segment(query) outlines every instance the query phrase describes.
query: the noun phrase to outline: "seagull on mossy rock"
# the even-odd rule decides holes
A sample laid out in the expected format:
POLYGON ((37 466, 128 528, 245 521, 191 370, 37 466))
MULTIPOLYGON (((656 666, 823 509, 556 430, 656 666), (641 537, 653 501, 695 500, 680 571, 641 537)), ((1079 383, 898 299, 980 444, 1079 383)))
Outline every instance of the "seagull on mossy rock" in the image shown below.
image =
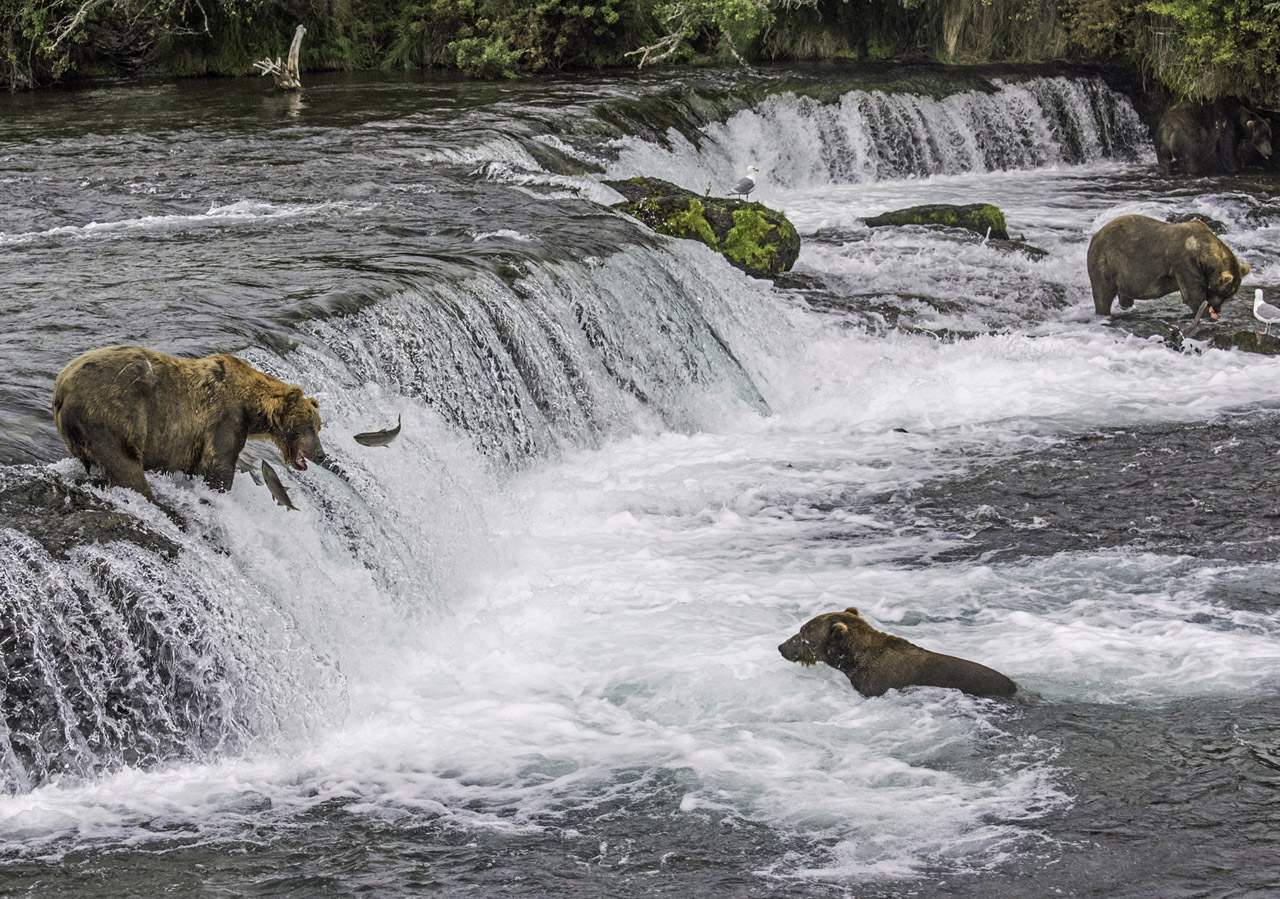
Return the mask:
POLYGON ((1269 335, 1269 330, 1272 324, 1280 323, 1280 307, 1266 303, 1263 298, 1264 294, 1262 289, 1258 287, 1255 291, 1253 306, 1254 318, 1266 325, 1264 333, 1269 335))
POLYGON ((732 193, 741 196, 744 201, 748 199, 750 194, 755 188, 757 183, 757 179, 760 173, 757 167, 753 165, 747 168, 745 175, 734 185, 732 193))

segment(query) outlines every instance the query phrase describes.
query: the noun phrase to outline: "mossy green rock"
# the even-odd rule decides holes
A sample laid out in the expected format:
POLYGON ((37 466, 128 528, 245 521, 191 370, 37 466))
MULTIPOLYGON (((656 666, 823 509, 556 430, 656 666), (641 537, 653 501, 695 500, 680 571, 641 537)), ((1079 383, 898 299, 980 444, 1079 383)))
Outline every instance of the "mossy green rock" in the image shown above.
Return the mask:
POLYGON ((966 229, 985 237, 990 229, 990 238, 1004 241, 1009 239, 1004 213, 997 207, 990 204, 953 205, 947 204, 932 204, 906 208, 885 213, 865 220, 865 224, 870 227, 918 225, 929 226, 941 226, 966 229))
POLYGON ((663 180, 651 178, 635 178, 624 181, 605 182, 625 197, 627 202, 614 207, 636 218, 659 233, 673 237, 697 240, 718 251, 733 265, 756 277, 772 277, 791 269, 799 255, 800 239, 796 229, 782 213, 757 203, 733 199, 698 195, 663 180))

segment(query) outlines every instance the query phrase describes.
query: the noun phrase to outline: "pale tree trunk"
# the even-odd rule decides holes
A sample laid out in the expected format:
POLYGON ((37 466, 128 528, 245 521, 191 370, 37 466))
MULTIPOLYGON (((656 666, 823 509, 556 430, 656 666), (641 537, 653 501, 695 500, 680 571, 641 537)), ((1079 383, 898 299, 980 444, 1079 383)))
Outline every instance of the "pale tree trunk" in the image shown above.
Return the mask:
POLYGON ((278 56, 274 61, 268 58, 254 63, 254 67, 258 69, 262 75, 273 75, 278 88, 287 91, 297 90, 301 87, 299 57, 301 43, 306 30, 304 26, 298 25, 295 31, 293 39, 286 59, 283 63, 278 56))

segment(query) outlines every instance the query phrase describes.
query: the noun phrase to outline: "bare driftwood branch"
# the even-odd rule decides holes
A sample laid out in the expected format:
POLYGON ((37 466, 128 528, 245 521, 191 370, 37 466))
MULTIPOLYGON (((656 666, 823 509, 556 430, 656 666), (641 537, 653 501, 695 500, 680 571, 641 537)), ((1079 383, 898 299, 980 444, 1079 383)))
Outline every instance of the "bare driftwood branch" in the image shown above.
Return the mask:
MULTIPOLYGON (((693 37, 700 29, 715 23, 719 28, 730 53, 737 62, 749 69, 747 61, 741 56, 727 30, 708 13, 708 3, 697 0, 686 0, 670 4, 662 16, 665 25, 672 29, 670 33, 653 43, 625 53, 625 57, 639 57, 638 68, 664 61, 676 53, 687 39, 693 37)), ((793 11, 805 8, 812 9, 817 8, 818 0, 751 0, 764 12, 771 13, 775 10, 793 11)))
POLYGON ((647 64, 660 62, 672 56, 680 47, 684 39, 684 30, 678 30, 661 39, 653 44, 625 53, 624 57, 641 56, 637 68, 642 68, 647 64))
POLYGON ((51 46, 56 48, 79 28, 92 11, 103 4, 106 0, 86 0, 77 10, 74 15, 70 16, 59 23, 57 35, 51 46))
POLYGON ((253 66, 258 69, 261 75, 272 75, 275 79, 277 87, 287 91, 296 90, 301 87, 299 61, 300 46, 306 30, 304 26, 299 25, 296 30, 286 59, 283 64, 279 56, 274 60, 267 58, 254 63, 253 66))

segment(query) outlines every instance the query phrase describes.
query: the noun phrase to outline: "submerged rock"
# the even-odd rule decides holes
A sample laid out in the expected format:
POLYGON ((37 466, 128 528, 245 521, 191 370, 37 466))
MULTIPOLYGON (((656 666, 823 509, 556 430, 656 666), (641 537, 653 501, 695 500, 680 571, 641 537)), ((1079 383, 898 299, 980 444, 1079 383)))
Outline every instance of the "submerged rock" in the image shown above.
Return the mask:
POLYGON ((1221 221, 1200 213, 1174 213, 1166 217, 1165 222, 1173 224, 1179 224, 1197 221, 1204 223, 1215 235, 1222 235, 1228 230, 1227 225, 1221 221))
POLYGON ((1246 352, 1268 355, 1280 355, 1280 337, 1276 333, 1264 334, 1259 330, 1247 329, 1238 330, 1219 330, 1214 332, 1211 339, 1212 346, 1219 349, 1236 349, 1246 352))
POLYGON ((633 178, 625 181, 605 182, 628 201, 615 207, 641 221, 659 233, 673 237, 696 240, 721 253, 731 264, 756 277, 771 277, 791 269, 799 255, 800 239, 796 229, 782 213, 757 203, 733 199, 698 195, 663 180, 651 178, 633 178))
POLYGON ((1035 263, 1049 256, 1048 251, 1020 240, 1012 239, 1002 239, 992 238, 986 242, 986 246, 997 251, 1010 254, 1014 253, 1023 255, 1035 263))
POLYGON ((203 584, 181 565, 180 546, 89 489, 41 466, 20 466, 0 473, 0 673, 0 794, 24 792, 54 779, 84 778, 123 765, 146 766, 177 758, 197 758, 212 748, 234 748, 240 735, 250 732, 248 712, 254 686, 239 676, 237 612, 224 609, 216 580, 203 584))
POLYGON ((935 204, 916 206, 889 212, 865 219, 867 227, 903 226, 910 225, 939 226, 965 229, 986 237, 990 228, 990 237, 995 240, 1008 241, 1009 237, 1004 213, 994 205, 982 203, 965 205, 935 204))
POLYGON ((1141 338, 1161 338, 1170 349, 1182 352, 1201 353, 1205 347, 1223 350, 1235 350, 1266 355, 1280 355, 1280 333, 1263 334, 1260 328, 1217 323, 1205 321, 1195 324, 1185 315, 1175 318, 1156 316, 1115 316, 1105 325, 1141 338))

